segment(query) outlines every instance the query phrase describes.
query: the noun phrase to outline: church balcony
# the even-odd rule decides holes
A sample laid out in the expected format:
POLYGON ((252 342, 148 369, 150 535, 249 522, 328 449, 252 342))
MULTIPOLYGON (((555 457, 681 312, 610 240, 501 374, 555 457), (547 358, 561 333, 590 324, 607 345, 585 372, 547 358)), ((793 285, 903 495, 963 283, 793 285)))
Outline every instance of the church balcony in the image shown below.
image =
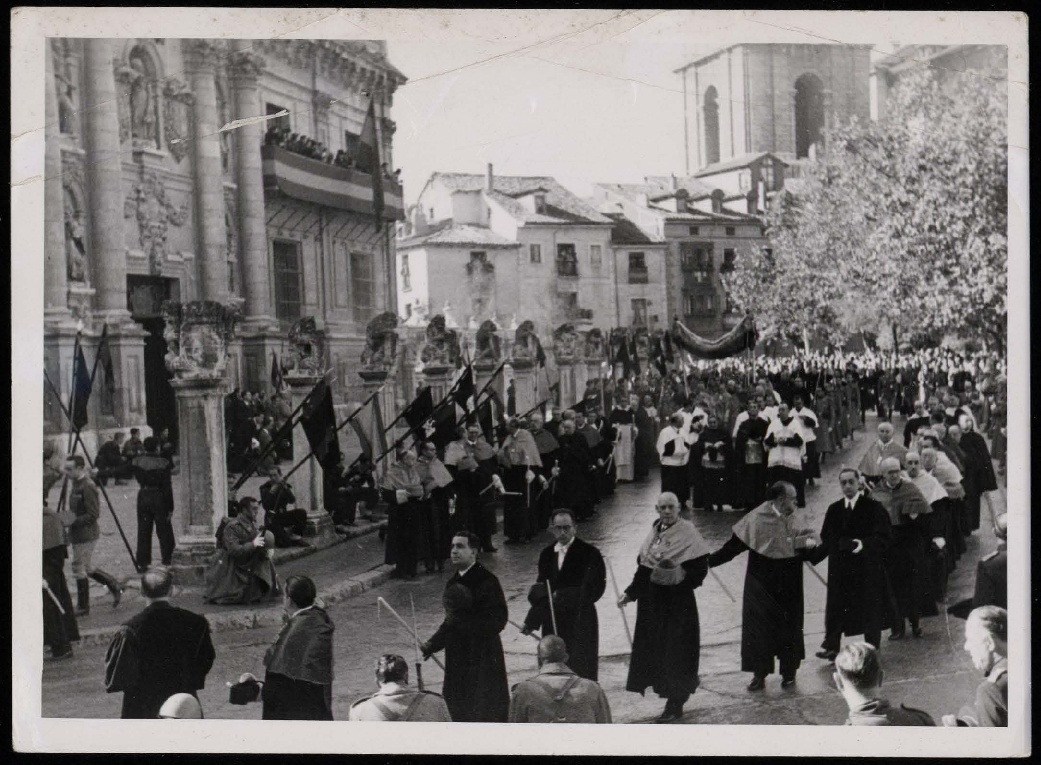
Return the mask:
MULTIPOLYGON (((272 143, 261 146, 264 186, 266 191, 275 191, 301 201, 369 216, 375 216, 375 192, 373 175, 354 168, 347 168, 302 155, 272 143)), ((386 176, 382 181, 383 204, 382 219, 386 221, 405 220, 401 185, 386 176)))

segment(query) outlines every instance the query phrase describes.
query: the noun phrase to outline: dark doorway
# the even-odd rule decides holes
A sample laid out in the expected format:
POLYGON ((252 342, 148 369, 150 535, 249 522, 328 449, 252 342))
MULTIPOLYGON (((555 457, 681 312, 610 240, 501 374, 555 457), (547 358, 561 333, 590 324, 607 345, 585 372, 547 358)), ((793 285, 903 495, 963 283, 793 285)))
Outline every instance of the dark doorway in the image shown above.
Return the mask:
POLYGON ((825 120, 824 89, 822 80, 814 74, 808 73, 795 80, 795 124, 796 158, 810 157, 811 147, 819 151, 823 138, 825 120))
POLYGON ((128 276, 128 307, 133 317, 147 333, 144 350, 146 422, 156 435, 164 428, 169 428, 172 442, 175 446, 178 442, 176 397, 170 382, 172 375, 166 368, 165 357, 167 346, 164 336, 165 321, 162 317, 162 305, 165 300, 179 300, 179 285, 177 280, 158 277, 128 276))
POLYGON ((705 93, 703 107, 705 164, 709 165, 720 162, 720 138, 718 92, 714 86, 710 86, 705 93))

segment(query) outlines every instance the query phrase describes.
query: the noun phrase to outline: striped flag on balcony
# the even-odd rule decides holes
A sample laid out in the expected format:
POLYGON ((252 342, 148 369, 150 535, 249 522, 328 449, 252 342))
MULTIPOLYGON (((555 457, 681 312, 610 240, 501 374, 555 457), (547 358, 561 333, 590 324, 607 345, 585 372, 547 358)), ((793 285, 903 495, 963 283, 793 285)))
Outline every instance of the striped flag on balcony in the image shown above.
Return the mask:
POLYGON ((372 181, 373 205, 377 226, 382 227, 382 221, 384 204, 382 163, 380 157, 374 102, 374 97, 370 97, 370 102, 361 134, 359 140, 359 167, 364 171, 370 174, 372 181))

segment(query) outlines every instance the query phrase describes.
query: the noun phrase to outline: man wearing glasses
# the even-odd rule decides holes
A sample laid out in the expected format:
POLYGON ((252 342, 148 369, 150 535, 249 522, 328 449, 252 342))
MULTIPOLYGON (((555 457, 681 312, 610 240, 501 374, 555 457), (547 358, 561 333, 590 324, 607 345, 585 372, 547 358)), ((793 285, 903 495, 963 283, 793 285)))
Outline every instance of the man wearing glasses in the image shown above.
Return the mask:
POLYGON ((863 634, 866 642, 877 648, 880 644, 882 627, 885 620, 885 579, 884 556, 891 542, 891 523, 885 508, 878 502, 860 490, 860 473, 852 468, 843 468, 838 475, 843 497, 828 506, 821 531, 821 545, 807 552, 806 557, 812 564, 818 564, 826 557, 830 558, 825 613, 825 637, 817 657, 833 662, 839 650, 842 635, 852 636, 863 634))

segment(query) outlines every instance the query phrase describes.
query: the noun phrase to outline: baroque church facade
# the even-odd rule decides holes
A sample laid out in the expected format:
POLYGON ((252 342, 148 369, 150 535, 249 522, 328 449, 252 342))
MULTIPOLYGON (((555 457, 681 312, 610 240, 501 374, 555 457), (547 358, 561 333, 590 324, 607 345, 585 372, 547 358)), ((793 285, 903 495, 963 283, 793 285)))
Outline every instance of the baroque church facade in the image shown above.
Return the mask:
MULTIPOLYGON (((103 329, 109 338, 112 380, 100 364, 90 405, 89 443, 111 429, 176 427, 175 399, 166 370, 163 303, 211 300, 237 310, 239 317, 229 360, 230 386, 267 393, 272 357, 285 355, 288 332, 298 320, 313 316, 325 336, 327 360, 345 394, 361 389, 356 369, 365 341, 366 325, 382 312, 395 311, 393 222, 403 216, 401 188, 393 171, 393 95, 406 78, 390 63, 382 41, 146 39, 85 39, 52 38, 47 56, 45 163, 45 370, 67 402, 77 333, 91 367, 103 329), (383 168, 354 162, 365 146, 362 135, 369 114, 383 168)), ((60 409, 48 391, 45 395, 45 430, 53 434, 68 428, 60 409)))

